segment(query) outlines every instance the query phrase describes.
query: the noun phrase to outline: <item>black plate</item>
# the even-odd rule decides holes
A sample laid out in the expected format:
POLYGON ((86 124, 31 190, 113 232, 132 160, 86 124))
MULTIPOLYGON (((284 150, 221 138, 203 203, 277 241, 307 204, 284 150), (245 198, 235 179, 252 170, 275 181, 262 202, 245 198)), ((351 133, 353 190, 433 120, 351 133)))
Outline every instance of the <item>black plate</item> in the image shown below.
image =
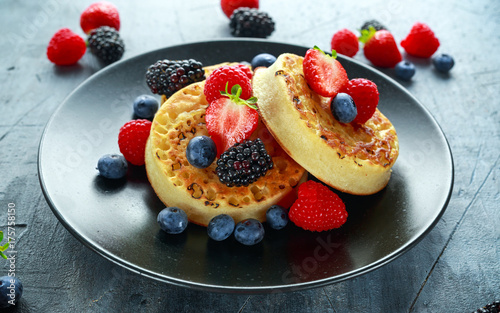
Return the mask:
POLYGON ((370 67, 349 59, 339 56, 350 78, 363 77, 373 80, 378 86, 380 94, 379 108, 394 124, 400 140, 400 155, 394 167, 391 180, 384 190, 372 196, 358 197, 341 194, 347 206, 349 214, 348 222, 341 229, 320 233, 307 232, 289 224, 285 230, 275 231, 266 228, 266 236, 262 243, 252 247, 243 246, 231 239, 224 242, 214 242, 207 237, 205 228, 190 224, 182 235, 169 236, 160 230, 156 222, 156 216, 163 206, 150 187, 143 167, 131 167, 126 181, 110 182, 99 177, 95 169, 97 161, 102 154, 118 152, 117 137, 119 128, 132 117, 132 103, 137 95, 149 93, 144 77, 147 67, 159 59, 175 59, 196 58, 206 65, 229 61, 250 61, 255 54, 266 52, 276 55, 286 52, 304 55, 307 48, 293 45, 257 40, 221 40, 175 46, 147 53, 109 66, 92 76, 71 93, 56 111, 47 125, 39 147, 39 177, 44 194, 55 215, 72 234, 97 253, 123 267, 158 280, 198 289, 245 293, 295 290, 325 285, 351 278, 375 269, 389 262, 407 251, 432 229, 446 208, 453 187, 453 160, 447 141, 439 126, 424 106, 395 81, 370 67))

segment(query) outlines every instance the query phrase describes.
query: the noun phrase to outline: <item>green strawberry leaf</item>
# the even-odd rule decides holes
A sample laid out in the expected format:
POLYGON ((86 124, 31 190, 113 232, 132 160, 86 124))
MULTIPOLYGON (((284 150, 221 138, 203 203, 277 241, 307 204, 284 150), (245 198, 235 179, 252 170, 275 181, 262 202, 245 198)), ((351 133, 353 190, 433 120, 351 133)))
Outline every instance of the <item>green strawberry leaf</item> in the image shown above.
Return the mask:
POLYGON ((3 235, 4 237, 3 232, 3 231, 0 231, 0 243, 3 239, 3 235))
POLYGON ((333 57, 331 58, 335 59, 337 58, 337 54, 336 50, 332 49, 332 53, 333 54, 329 55, 322 50, 322 49, 315 45, 313 48, 314 49, 319 51, 325 55, 329 57, 333 57))
POLYGON ((361 35, 358 39, 359 39, 359 41, 365 44, 375 35, 376 31, 376 29, 372 26, 370 25, 368 30, 364 29, 363 29, 360 31, 361 35))
POLYGON ((221 95, 228 97, 233 103, 240 105, 246 105, 251 108, 256 110, 259 108, 255 105, 254 104, 258 101, 256 97, 252 97, 246 100, 240 98, 241 92, 242 94, 242 89, 240 85, 238 84, 234 85, 231 89, 231 93, 228 92, 228 88, 229 82, 226 83, 225 91, 220 91, 221 95))
POLYGON ((0 251, 0 256, 5 259, 7 259, 7 257, 4 253, 0 251))
POLYGON ((2 246, 0 246, 0 252, 3 251, 4 251, 9 248, 10 242, 10 241, 8 242, 2 246))

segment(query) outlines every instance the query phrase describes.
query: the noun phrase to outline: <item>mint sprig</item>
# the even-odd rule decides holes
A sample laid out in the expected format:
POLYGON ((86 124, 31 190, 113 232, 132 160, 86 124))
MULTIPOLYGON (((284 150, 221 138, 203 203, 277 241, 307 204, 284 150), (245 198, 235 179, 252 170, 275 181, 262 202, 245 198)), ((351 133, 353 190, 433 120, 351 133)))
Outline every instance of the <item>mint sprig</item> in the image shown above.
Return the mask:
POLYGON ((221 95, 228 97, 233 103, 240 105, 245 105, 253 109, 257 110, 259 108, 254 104, 256 104, 258 100, 255 96, 254 98, 253 96, 246 100, 241 98, 240 98, 242 91, 241 85, 237 84, 233 85, 231 89, 231 92, 228 92, 228 90, 229 82, 227 82, 225 87, 225 91, 220 91, 221 95))

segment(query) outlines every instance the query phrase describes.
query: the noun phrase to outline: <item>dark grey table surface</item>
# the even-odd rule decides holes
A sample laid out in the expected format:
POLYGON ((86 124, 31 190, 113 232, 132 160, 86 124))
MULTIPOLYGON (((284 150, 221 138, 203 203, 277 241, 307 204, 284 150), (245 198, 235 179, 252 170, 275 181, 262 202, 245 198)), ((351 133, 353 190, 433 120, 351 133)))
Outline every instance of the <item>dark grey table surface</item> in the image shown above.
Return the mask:
MULTIPOLYGON (((384 23, 399 41, 404 37, 414 22, 421 21, 430 25, 441 41, 439 52, 448 52, 455 57, 456 64, 450 75, 439 75, 426 60, 411 59, 417 65, 417 74, 410 83, 401 83, 429 109, 444 131, 454 156, 455 182, 448 208, 433 230, 412 249, 383 267, 358 277, 321 288, 292 292, 255 295, 213 293, 187 289, 152 280, 126 270, 91 251, 71 235, 54 216, 42 193, 37 174, 38 145, 45 125, 57 107, 72 90, 102 67, 88 52, 76 66, 58 69, 48 61, 45 54, 48 41, 59 28, 68 27, 82 35, 78 20, 81 12, 92 1, 76 0, 22 1, 4 0, 0 2, 0 162, 0 230, 7 231, 9 205, 16 208, 16 274, 24 283, 24 296, 12 312, 470 312, 490 302, 500 299, 499 209, 500 191, 500 156, 499 111, 500 63, 494 55, 500 48, 500 2, 493 0, 467 1, 328 1, 261 1, 261 8, 275 19, 277 29, 268 40, 329 49, 331 35, 340 28, 358 29, 365 20, 375 18, 384 23)), ((221 11, 218 0, 166 1, 133 1, 114 0, 120 12, 122 24, 121 34, 126 44, 125 59, 152 50, 183 43, 231 37, 227 19, 221 11)), ((0 258, 0 275, 7 275, 10 264, 0 258)), ((368 63, 359 52, 355 59, 368 63)), ((391 69, 382 71, 393 77, 391 69)))

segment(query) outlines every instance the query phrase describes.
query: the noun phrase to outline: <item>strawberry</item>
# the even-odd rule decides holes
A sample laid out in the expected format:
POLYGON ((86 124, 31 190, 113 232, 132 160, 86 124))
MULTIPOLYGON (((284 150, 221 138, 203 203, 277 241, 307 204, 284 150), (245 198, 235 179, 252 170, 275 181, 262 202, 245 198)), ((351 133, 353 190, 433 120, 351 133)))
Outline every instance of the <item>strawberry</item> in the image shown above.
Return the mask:
POLYGON ((93 3, 83 11, 80 17, 80 25, 83 31, 88 35, 92 30, 102 26, 107 26, 112 27, 119 31, 120 27, 120 20, 118 10, 113 4, 105 1, 93 3))
POLYGON ((216 144, 217 150, 217 156, 219 156, 230 147, 237 143, 239 143, 250 137, 257 127, 259 116, 255 104, 257 99, 254 96, 247 100, 240 99, 242 90, 239 85, 235 85, 231 90, 231 95, 225 90, 222 97, 217 99, 210 103, 206 111, 205 119, 208 132, 216 144))
POLYGON ((331 42, 331 49, 336 51, 336 52, 347 56, 352 57, 357 53, 359 49, 359 45, 358 38, 353 32, 347 29, 341 29, 335 33, 332 37, 331 42))
POLYGON ((232 90, 233 86, 238 85, 242 88, 242 92, 240 96, 241 99, 245 100, 250 98, 252 94, 252 88, 251 81, 247 73, 242 70, 238 65, 230 66, 226 65, 218 68, 212 72, 206 80, 204 88, 204 94, 208 103, 210 103, 217 99, 222 97, 221 92, 228 90, 232 90))
POLYGON ((377 31, 372 27, 368 30, 362 30, 359 40, 365 44, 363 49, 365 57, 374 65, 381 67, 391 68, 393 67, 402 60, 402 56, 392 34, 386 30, 381 30, 377 31))
POLYGON ((299 186, 297 199, 290 208, 289 213, 289 219, 298 226, 304 229, 312 231, 325 231, 340 227, 346 222, 348 214, 345 208, 345 205, 338 195, 321 183, 309 180, 299 186))
POLYGON ((56 32, 51 39, 48 45, 47 50, 47 56, 49 60, 53 63, 57 65, 72 65, 78 62, 85 53, 86 49, 86 44, 83 38, 67 28, 63 28, 56 32))
POLYGON ((222 10, 227 17, 230 18, 233 13, 233 11, 241 7, 255 8, 258 9, 259 7, 259 0, 221 0, 221 6, 222 10))
POLYGON ((145 161, 145 148, 147 140, 149 136, 152 123, 148 120, 144 119, 138 119, 136 120, 132 120, 124 124, 120 129, 118 137, 118 143, 120 151, 128 162, 134 165, 144 165, 145 161))
POLYGON ((357 114, 355 118, 352 122, 354 123, 363 124, 371 118, 375 111, 377 107, 379 100, 379 93, 377 87, 375 83, 367 79, 361 78, 357 78, 349 81, 343 88, 341 92, 346 93, 351 96, 354 101, 357 110, 357 114))
POLYGON ((423 23, 417 22, 412 27, 409 33, 406 38, 401 41, 401 45, 405 50, 409 54, 417 57, 428 58, 432 56, 436 51, 440 45, 439 41, 436 37, 434 33, 429 26, 423 23))
POLYGON ((334 97, 348 80, 346 72, 342 65, 336 59, 336 54, 335 50, 332 50, 332 56, 326 54, 319 48, 316 45, 314 48, 307 51, 303 61, 303 68, 304 76, 310 88, 320 95, 326 97, 334 97))

